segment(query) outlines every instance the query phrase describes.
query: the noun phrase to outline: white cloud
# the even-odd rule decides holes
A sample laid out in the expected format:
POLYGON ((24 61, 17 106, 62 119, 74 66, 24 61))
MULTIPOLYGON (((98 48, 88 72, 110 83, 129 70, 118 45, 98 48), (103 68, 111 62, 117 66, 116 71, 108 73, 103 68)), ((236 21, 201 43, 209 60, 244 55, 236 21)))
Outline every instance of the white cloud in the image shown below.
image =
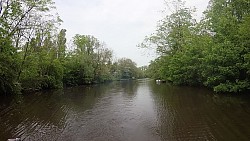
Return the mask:
MULTIPOLYGON (((136 45, 143 41, 144 37, 148 35, 154 31, 158 20, 162 19, 162 13, 160 12, 164 7, 164 0, 70 0, 55 0, 56 4, 57 10, 64 22, 61 27, 67 29, 68 38, 72 37, 76 34, 82 34, 93 35, 99 39, 107 44, 107 47, 113 49, 115 54, 118 58, 125 57, 130 58, 138 64, 139 66, 148 64, 148 62, 156 56, 151 56, 143 55, 145 51, 136 47, 136 45)), ((188 6, 193 5, 199 6, 198 10, 200 9, 204 10, 204 5, 206 6, 208 0, 195 0, 186 2, 188 6)))

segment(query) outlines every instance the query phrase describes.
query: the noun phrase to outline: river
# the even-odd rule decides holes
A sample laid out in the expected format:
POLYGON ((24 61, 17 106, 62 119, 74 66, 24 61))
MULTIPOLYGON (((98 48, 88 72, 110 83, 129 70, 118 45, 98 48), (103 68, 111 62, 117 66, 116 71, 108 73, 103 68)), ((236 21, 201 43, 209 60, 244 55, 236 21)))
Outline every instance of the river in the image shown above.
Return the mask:
POLYGON ((14 138, 19 137, 23 140, 74 141, 179 141, 188 140, 192 141, 197 140, 220 140, 245 141, 250 140, 250 96, 246 95, 219 95, 202 88, 196 88, 172 86, 166 83, 158 84, 151 80, 145 79, 144 80, 112 82, 112 83, 76 87, 72 88, 21 95, 10 97, 1 97, 0 102, 0 140, 4 141, 10 138, 14 138))

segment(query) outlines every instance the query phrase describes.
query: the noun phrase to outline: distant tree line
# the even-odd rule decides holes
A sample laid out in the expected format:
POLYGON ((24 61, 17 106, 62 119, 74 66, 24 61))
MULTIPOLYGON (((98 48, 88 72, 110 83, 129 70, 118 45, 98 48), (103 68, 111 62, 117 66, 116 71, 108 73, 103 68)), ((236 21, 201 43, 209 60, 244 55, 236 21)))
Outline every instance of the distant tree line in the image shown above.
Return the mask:
POLYGON ((144 42, 138 46, 143 47, 154 47, 159 54, 158 58, 152 61, 147 70, 147 75, 156 79, 164 79, 177 85, 200 86, 205 86, 212 89, 217 92, 230 92, 235 93, 242 92, 246 92, 250 90, 250 0, 210 0, 207 10, 204 13, 204 18, 198 22, 192 17, 194 10, 189 8, 186 8, 184 2, 180 0, 173 1, 174 8, 171 15, 167 15, 160 21, 155 33, 145 38, 144 42))
POLYGON ((143 76, 141 71, 132 60, 125 58, 114 61, 112 50, 108 49, 103 43, 93 36, 76 34, 73 38, 73 44, 69 46, 66 45, 66 29, 58 29, 59 26, 62 21, 57 14, 52 14, 54 9, 54 3, 50 0, 1 0, 0 3, 0 94, 8 94, 19 93, 22 91, 32 91, 37 90, 61 88, 64 86, 73 86, 86 84, 99 83, 112 80, 138 78, 143 76))

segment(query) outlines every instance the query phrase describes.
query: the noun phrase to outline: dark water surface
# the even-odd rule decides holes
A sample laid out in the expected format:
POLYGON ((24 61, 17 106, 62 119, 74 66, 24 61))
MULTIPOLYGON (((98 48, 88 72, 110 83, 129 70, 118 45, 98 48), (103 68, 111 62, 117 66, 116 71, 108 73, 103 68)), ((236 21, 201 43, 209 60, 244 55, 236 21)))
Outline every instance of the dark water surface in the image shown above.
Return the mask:
POLYGON ((165 141, 188 140, 192 141, 197 140, 206 140, 245 141, 250 140, 250 96, 242 96, 217 95, 207 90, 199 88, 176 87, 166 84, 156 85, 154 81, 144 80, 138 80, 136 81, 125 81, 106 84, 68 88, 62 90, 43 92, 9 98, 1 97, 0 102, 0 141, 4 141, 10 138, 21 137, 22 140, 75 141, 165 141))

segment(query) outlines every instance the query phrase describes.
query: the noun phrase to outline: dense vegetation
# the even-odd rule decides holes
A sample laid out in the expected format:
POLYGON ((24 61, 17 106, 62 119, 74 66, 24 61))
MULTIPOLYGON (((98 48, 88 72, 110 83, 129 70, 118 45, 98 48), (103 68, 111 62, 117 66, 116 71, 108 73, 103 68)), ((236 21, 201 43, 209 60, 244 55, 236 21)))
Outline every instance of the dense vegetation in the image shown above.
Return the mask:
POLYGON ((73 41, 72 45, 66 45, 66 30, 58 28, 62 21, 54 12, 54 3, 50 0, 4 0, 0 2, 0 94, 7 94, 18 93, 22 90, 36 90, 60 88, 64 86, 71 86, 94 83, 98 83, 118 79, 129 79, 141 77, 141 71, 132 60, 125 58, 119 59, 116 61, 112 58, 113 54, 111 50, 106 47, 104 43, 100 42, 97 38, 89 35, 81 35, 77 34, 73 37, 73 41))
POLYGON ((155 33, 148 37, 146 37, 144 42, 139 46, 144 47, 155 47, 160 56, 156 60, 152 61, 146 74, 156 79, 164 79, 178 85, 201 86, 205 86, 211 88, 217 92, 231 92, 236 93, 249 91, 250 87, 250 0, 210 0, 208 8, 204 13, 204 18, 198 22, 192 16, 194 11, 193 9, 187 8, 181 0, 174 1, 175 8, 172 14, 167 16, 161 20, 155 33))

